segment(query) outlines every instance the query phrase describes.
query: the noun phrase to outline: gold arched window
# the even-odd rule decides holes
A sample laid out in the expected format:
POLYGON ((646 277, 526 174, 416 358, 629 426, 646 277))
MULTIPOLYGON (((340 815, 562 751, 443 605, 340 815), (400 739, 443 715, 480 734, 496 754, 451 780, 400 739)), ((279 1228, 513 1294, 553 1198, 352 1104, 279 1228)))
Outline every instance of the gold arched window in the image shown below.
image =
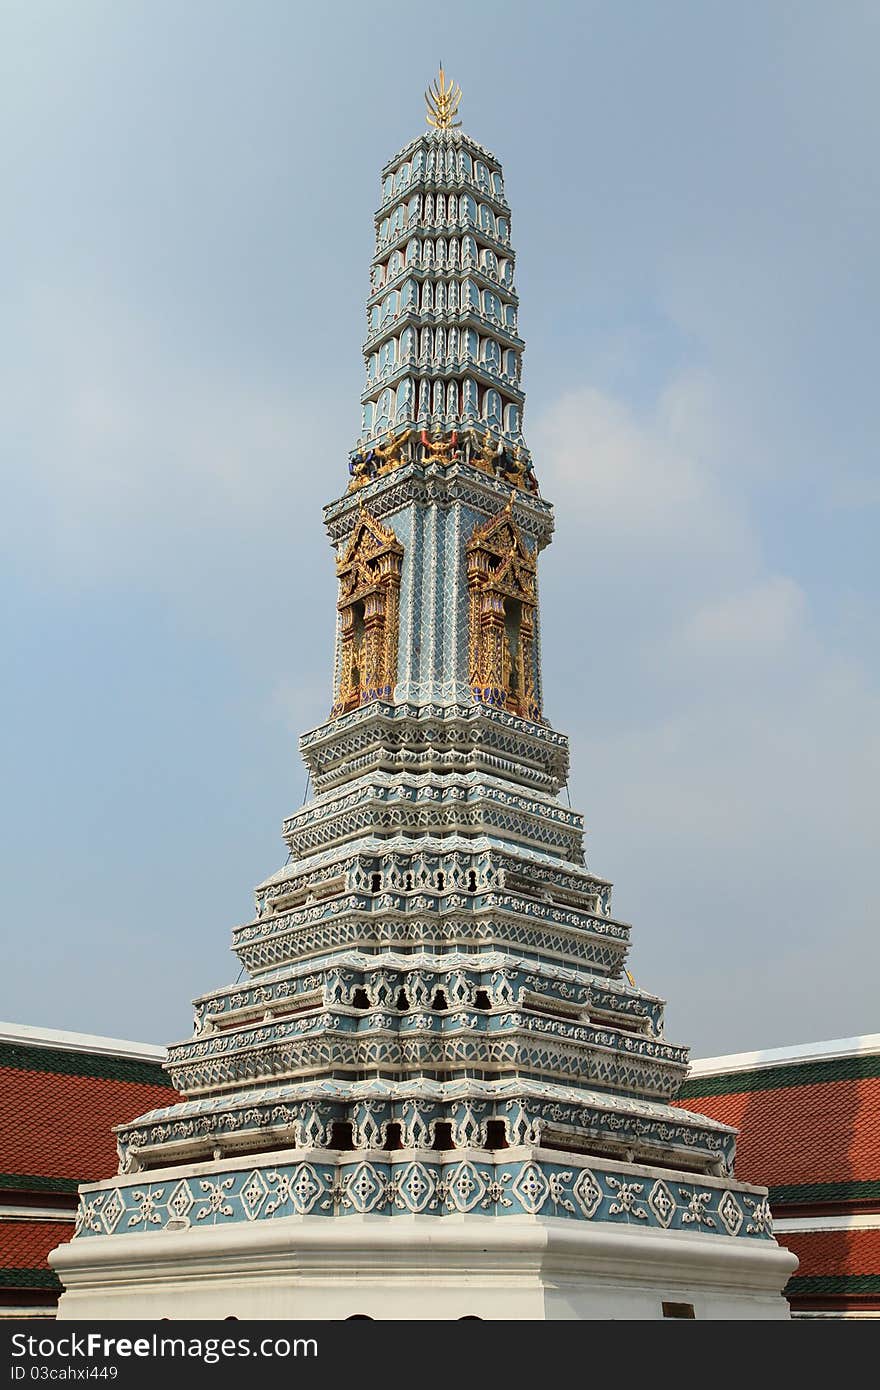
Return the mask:
POLYGON ((393 532, 362 509, 345 551, 337 562, 339 586, 338 610, 341 616, 341 644, 338 687, 331 718, 372 700, 391 699, 396 680, 400 589, 403 547, 393 532))
POLYGON ((475 529, 467 545, 467 563, 470 604, 470 682, 474 698, 532 719, 541 718, 535 686, 535 617, 537 600, 535 559, 522 537, 508 508, 475 529))

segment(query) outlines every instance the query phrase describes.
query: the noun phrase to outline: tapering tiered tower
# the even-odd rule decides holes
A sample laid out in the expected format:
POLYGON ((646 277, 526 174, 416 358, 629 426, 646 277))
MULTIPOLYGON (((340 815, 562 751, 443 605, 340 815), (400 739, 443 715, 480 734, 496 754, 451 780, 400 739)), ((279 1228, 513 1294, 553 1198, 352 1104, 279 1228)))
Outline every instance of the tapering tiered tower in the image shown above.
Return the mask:
POLYGON ((554 525, 522 434, 523 394, 509 213, 499 161, 454 123, 459 94, 442 75, 429 94, 429 133, 410 142, 384 169, 367 311, 366 378, 360 436, 349 460, 348 490, 324 513, 339 577, 335 667, 329 719, 300 740, 315 795, 283 825, 289 861, 256 890, 256 916, 232 935, 246 979, 197 1000, 194 1038, 169 1048, 168 1072, 184 1100, 119 1128, 120 1174, 82 1189, 76 1238, 52 1257, 66 1285, 62 1317, 655 1317, 691 1306, 698 1316, 781 1317, 788 1311, 779 1293, 793 1261, 772 1239, 766 1193, 733 1180, 734 1131, 670 1105, 687 1071, 687 1051, 664 1038, 661 1000, 630 984, 624 969, 630 928, 612 916, 610 885, 584 865, 582 818, 557 799, 568 777, 568 741, 547 722, 541 681, 537 563, 554 525))

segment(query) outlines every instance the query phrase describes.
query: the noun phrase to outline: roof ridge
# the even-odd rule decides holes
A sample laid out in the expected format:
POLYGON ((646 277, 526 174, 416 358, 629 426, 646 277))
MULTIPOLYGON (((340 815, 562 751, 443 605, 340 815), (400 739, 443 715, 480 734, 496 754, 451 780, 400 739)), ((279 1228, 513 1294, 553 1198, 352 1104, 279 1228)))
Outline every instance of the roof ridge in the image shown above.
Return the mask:
POLYGON ((751 1052, 735 1053, 693 1060, 688 1077, 693 1078, 767 1069, 771 1067, 795 1065, 802 1062, 817 1062, 880 1052, 880 1032, 847 1038, 794 1045, 786 1047, 751 1052))
POLYGON ((164 1046, 83 1033, 4 1022, 0 1022, 0 1043, 10 1043, 34 1047, 52 1048, 64 1051, 81 1052, 151 1061, 163 1061, 167 1054, 164 1046))

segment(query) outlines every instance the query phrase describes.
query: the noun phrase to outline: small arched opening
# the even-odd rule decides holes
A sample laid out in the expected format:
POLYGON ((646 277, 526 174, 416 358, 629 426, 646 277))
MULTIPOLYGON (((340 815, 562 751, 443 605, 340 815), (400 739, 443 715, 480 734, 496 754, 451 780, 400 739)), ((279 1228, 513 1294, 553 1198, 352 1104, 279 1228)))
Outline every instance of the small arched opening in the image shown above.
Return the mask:
POLYGON ((351 1122, 333 1121, 330 1127, 330 1140, 329 1147, 338 1150, 350 1151, 354 1149, 353 1134, 353 1128, 351 1122))
POLYGON ((433 1138, 432 1149, 439 1151, 450 1150, 454 1148, 452 1128, 451 1122, 445 1121, 437 1121, 434 1126, 434 1134, 433 1138))

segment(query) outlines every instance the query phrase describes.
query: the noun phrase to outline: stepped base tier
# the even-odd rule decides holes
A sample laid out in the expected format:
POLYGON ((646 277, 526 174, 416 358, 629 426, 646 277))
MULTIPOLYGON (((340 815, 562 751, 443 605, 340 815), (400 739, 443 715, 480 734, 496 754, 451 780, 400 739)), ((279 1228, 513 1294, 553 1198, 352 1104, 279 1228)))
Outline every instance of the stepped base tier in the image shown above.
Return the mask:
POLYGON ((61 1318, 418 1319, 575 1319, 693 1317, 775 1319, 789 1316, 779 1292, 795 1261, 771 1239, 765 1191, 717 1178, 695 1178, 672 1170, 595 1160, 527 1144, 503 1150, 366 1150, 356 1153, 317 1149, 285 1149, 256 1161, 238 1159, 170 1168, 83 1189, 79 1237, 56 1252, 53 1261, 67 1288, 60 1307, 61 1318))
POLYGON ((340 583, 331 717, 300 740, 314 795, 283 823, 289 861, 256 889, 254 919, 234 929, 233 946, 247 979, 196 1000, 194 1036, 169 1048, 167 1069, 182 1102, 118 1127, 119 1175, 82 1189, 75 1239, 51 1257, 66 1286, 61 1317, 656 1317, 668 1306, 692 1306, 697 1316, 786 1317, 781 1291, 794 1261, 773 1241, 766 1193, 734 1180, 735 1131, 671 1106, 687 1073, 688 1050, 665 1039, 662 1000, 633 984, 625 969, 631 929, 612 915, 610 884, 586 867, 582 817, 558 799, 568 779, 568 740, 543 715, 537 566, 554 524, 523 448, 509 220, 497 159, 459 131, 440 129, 405 148, 386 171, 377 223, 364 428, 347 493, 324 510, 340 583), (394 398, 401 437, 378 444, 394 398), (399 379, 407 354, 419 358, 396 397, 382 381, 399 379), (475 409, 487 427, 482 441, 469 422, 475 409))

